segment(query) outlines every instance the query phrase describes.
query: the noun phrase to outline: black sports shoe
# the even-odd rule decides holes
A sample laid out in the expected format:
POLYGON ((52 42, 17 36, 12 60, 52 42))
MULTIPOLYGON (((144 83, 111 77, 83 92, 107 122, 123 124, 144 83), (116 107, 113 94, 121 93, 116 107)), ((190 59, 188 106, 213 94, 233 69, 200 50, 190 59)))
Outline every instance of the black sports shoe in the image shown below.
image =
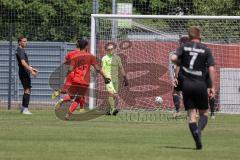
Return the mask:
POLYGON ((108 111, 104 114, 107 115, 109 115, 107 116, 111 115, 110 111, 108 111))
POLYGON ((116 116, 118 114, 119 110, 118 109, 114 109, 114 112, 113 110, 112 115, 116 116))
POLYGON ((202 143, 200 142, 201 143, 196 143, 196 150, 202 150, 202 143))

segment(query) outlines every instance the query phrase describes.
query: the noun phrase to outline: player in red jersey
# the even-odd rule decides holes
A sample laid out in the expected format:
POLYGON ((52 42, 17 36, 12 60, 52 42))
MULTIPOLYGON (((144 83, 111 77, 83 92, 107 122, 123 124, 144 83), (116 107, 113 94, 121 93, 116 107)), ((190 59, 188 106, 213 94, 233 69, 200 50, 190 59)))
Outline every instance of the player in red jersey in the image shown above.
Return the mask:
POLYGON ((88 44, 89 43, 85 40, 79 40, 79 49, 78 54, 77 54, 71 59, 69 71, 74 73, 74 75, 72 79, 72 83, 70 87, 68 89, 68 94, 70 98, 75 97, 74 101, 71 105, 68 112, 65 117, 66 120, 68 120, 80 102, 87 92, 89 88, 90 78, 90 67, 93 66, 97 72, 101 74, 103 76, 105 83, 109 83, 110 79, 109 78, 105 78, 105 76, 101 70, 100 69, 96 60, 96 57, 85 51, 88 44))
MULTIPOLYGON (((58 89, 52 93, 52 99, 54 99, 60 95, 61 94, 66 94, 68 89, 72 84, 72 80, 74 76, 74 72, 72 71, 68 73, 63 86, 61 89, 58 89)), ((65 56, 64 63, 65 65, 69 65, 71 64, 71 60, 79 54, 80 49, 79 44, 80 46, 80 39, 79 39, 76 44, 76 49, 66 54, 68 55, 65 56)), ((84 112, 84 98, 85 97, 81 98, 80 103, 80 112, 84 112)), ((60 101, 66 100, 66 101, 71 99, 72 98, 67 95, 60 101)), ((60 106, 61 103, 57 103, 56 108, 60 106)))

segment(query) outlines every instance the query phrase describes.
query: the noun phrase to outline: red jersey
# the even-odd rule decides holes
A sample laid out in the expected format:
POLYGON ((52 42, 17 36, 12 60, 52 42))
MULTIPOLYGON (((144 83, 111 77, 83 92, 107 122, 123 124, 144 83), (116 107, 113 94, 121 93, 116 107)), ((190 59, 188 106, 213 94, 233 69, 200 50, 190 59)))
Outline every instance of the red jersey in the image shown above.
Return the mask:
POLYGON ((65 59, 67 64, 71 64, 71 62, 72 58, 76 57, 77 53, 78 55, 80 51, 74 50, 72 51, 70 51, 70 52, 66 54, 65 59))
POLYGON ((78 51, 80 52, 71 59, 71 64, 70 64, 74 69, 74 75, 73 82, 82 85, 89 85, 90 81, 90 69, 91 65, 93 65, 97 64, 96 57, 87 52, 83 51, 78 51))

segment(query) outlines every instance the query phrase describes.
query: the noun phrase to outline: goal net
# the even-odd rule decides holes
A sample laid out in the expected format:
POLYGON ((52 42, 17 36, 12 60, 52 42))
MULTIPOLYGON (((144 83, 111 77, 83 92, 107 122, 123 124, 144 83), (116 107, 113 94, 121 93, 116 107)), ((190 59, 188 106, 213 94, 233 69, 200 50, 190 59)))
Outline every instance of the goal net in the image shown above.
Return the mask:
MULTIPOLYGON (((96 55, 99 60, 106 54, 104 48, 106 44, 113 43, 116 45, 115 54, 121 57, 121 60, 129 81, 129 86, 123 87, 121 74, 119 74, 119 90, 117 107, 121 109, 127 109, 132 108, 153 110, 159 107, 165 109, 174 107, 172 100, 172 91, 173 87, 171 81, 171 77, 169 69, 169 53, 176 50, 179 45, 178 41, 181 36, 187 35, 187 29, 192 25, 201 27, 202 31, 202 42, 208 45, 212 50, 216 65, 216 101, 215 108, 225 113, 240 113, 240 25, 240 17, 232 16, 198 16, 142 15, 109 15, 93 14, 91 28, 91 52, 96 55), (156 104, 155 99, 158 96, 162 97, 164 103, 160 104, 156 104)), ((99 106, 103 105, 107 98, 106 90, 102 78, 98 77, 97 80, 92 83, 92 87, 95 87, 97 91, 96 96, 96 101, 92 100, 89 104, 93 106, 95 103, 99 106)))

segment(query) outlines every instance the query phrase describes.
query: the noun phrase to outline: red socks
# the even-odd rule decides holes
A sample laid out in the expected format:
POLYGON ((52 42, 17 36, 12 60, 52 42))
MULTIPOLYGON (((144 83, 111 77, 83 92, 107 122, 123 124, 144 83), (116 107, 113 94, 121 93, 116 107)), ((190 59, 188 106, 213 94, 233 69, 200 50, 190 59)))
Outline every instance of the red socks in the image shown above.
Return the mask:
POLYGON ((81 97, 80 100, 80 109, 84 109, 84 105, 85 101, 84 97, 81 97))
POLYGON ((80 98, 76 98, 75 100, 71 105, 69 109, 69 112, 73 113, 77 107, 80 102, 80 98))

